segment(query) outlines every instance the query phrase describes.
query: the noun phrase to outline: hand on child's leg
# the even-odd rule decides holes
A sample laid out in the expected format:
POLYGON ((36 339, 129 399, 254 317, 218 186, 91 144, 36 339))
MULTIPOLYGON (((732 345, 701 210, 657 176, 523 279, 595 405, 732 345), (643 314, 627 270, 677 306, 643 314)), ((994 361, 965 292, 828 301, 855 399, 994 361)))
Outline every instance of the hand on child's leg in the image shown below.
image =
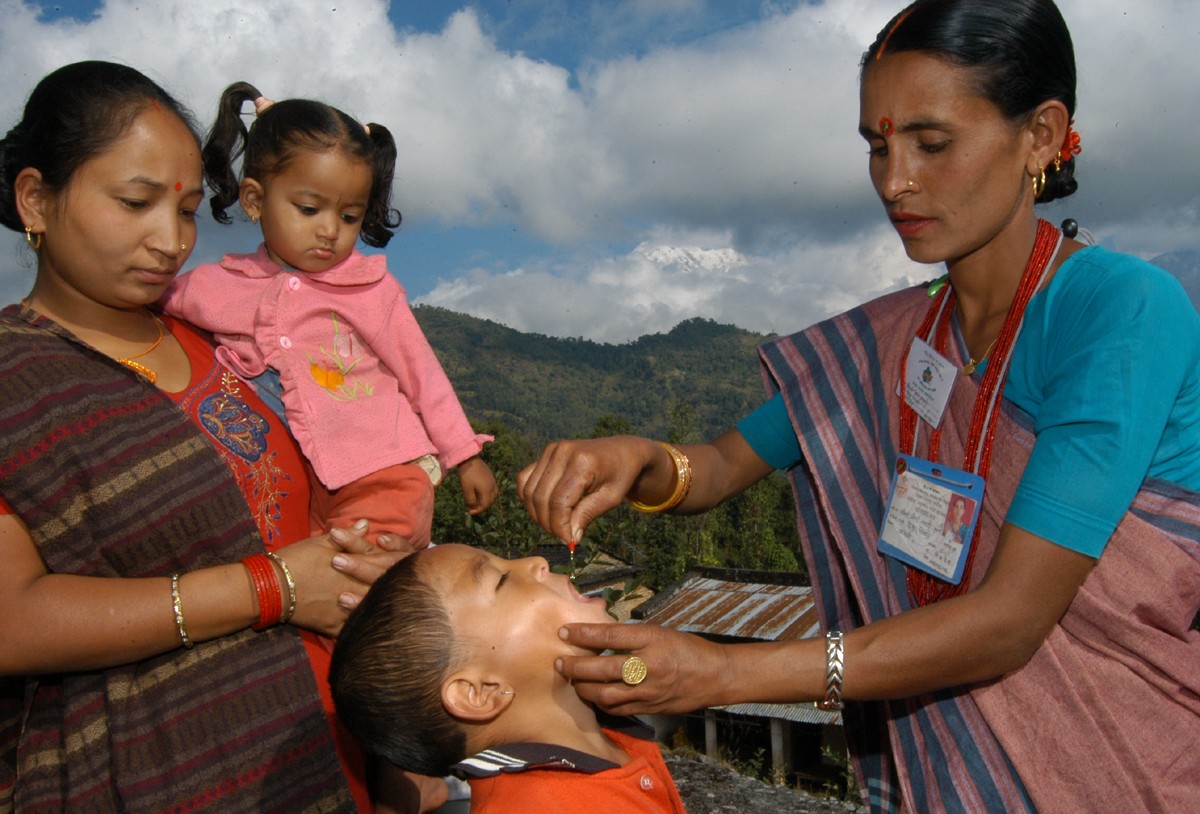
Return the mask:
MULTIPOLYGON (((354 556, 335 555, 331 561, 333 568, 345 575, 355 579, 369 586, 393 565, 424 546, 414 546, 407 539, 394 534, 380 534, 375 544, 368 543, 364 535, 369 531, 367 521, 359 521, 351 529, 335 528, 330 532, 330 542, 341 547, 344 554, 354 554, 354 556)), ((361 596, 347 594, 342 604, 348 611, 356 606, 361 596)))

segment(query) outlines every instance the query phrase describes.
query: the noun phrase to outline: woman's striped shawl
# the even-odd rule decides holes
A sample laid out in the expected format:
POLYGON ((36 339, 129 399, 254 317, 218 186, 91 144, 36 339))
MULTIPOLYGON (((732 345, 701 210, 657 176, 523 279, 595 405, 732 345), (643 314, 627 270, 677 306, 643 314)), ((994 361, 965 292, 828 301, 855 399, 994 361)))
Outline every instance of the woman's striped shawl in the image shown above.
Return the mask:
MULTIPOLYGON (((219 810, 223 812, 354 811, 313 677, 297 631, 285 626, 261 634, 248 631, 106 670, 9 679, 0 684, 0 812, 219 810)), ((0 316, 0 492, 28 527, 50 572, 105 577, 150 577, 232 562, 264 548, 241 490, 207 439, 162 392, 35 313, 10 305, 0 316)), ((162 604, 164 620, 172 617, 171 596, 164 578, 162 604)))
MULTIPOLYGON (((1200 797, 1200 633, 1190 627, 1200 602, 1200 496, 1163 482, 1147 482, 1061 622, 1025 667, 996 681, 897 701, 848 704, 844 717, 860 783, 875 812, 1187 811, 1200 797)), ((910 609, 903 565, 878 553, 877 540, 897 451, 899 363, 930 303, 922 287, 890 295, 760 349, 769 391, 782 390, 804 459, 791 473, 803 545, 824 625, 849 629, 910 609)), ((982 526, 973 585, 986 573, 1004 516, 1035 440, 1026 417, 1006 402, 996 438, 981 520, 982 526)), ((944 425, 942 460, 959 464, 978 384, 963 378, 955 390, 944 425)), ((952 352, 965 361, 961 341, 952 352)))

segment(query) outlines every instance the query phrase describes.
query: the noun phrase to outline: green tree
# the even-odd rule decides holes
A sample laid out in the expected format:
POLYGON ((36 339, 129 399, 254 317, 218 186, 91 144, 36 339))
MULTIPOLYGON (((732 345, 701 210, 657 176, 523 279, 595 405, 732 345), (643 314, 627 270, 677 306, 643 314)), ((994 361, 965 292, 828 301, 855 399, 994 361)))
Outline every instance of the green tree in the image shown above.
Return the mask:
POLYGON ((496 552, 514 549, 524 554, 549 538, 533 522, 517 494, 516 475, 533 457, 533 445, 530 440, 497 421, 491 421, 476 430, 494 436, 495 440, 485 446, 481 455, 496 477, 499 494, 492 506, 478 516, 469 515, 456 472, 450 471, 436 490, 432 539, 436 542, 460 542, 484 547, 496 552))
POLYGON ((634 434, 633 425, 626 418, 609 413, 599 417, 594 424, 588 438, 600 438, 621 435, 634 434))
MULTIPOLYGON (((602 551, 645 569, 643 582, 658 590, 683 576, 688 569, 702 564, 760 570, 804 571, 795 521, 792 494, 786 479, 776 474, 710 511, 696 516, 642 514, 624 503, 592 523, 575 553, 579 568, 602 551)), ((451 471, 436 492, 433 539, 438 542, 462 542, 487 548, 502 556, 523 556, 539 546, 555 544, 555 539, 533 523, 517 494, 516 474, 540 454, 542 441, 512 428, 496 418, 477 426, 477 430, 496 436, 481 453, 497 478, 499 497, 487 511, 477 516, 468 516, 456 474, 451 471)), ((695 413, 689 403, 677 402, 666 411, 664 426, 672 443, 694 443, 701 435, 695 424, 695 413)), ((599 437, 640 432, 626 416, 607 412, 594 419, 589 430, 580 429, 574 437, 599 437)))

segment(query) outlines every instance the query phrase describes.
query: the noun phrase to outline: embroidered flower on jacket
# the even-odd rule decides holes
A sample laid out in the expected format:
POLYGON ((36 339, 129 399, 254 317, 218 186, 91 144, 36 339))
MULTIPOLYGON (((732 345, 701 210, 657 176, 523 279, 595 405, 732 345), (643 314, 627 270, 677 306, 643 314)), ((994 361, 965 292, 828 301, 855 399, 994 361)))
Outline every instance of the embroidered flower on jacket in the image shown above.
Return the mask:
POLYGON ((343 327, 336 312, 331 312, 333 327, 333 339, 332 348, 319 347, 320 354, 326 361, 322 362, 315 360, 309 354, 310 374, 316 383, 339 400, 354 400, 361 396, 370 396, 374 393, 371 385, 358 379, 348 382, 348 375, 363 357, 359 347, 359 341, 351 329, 343 327))

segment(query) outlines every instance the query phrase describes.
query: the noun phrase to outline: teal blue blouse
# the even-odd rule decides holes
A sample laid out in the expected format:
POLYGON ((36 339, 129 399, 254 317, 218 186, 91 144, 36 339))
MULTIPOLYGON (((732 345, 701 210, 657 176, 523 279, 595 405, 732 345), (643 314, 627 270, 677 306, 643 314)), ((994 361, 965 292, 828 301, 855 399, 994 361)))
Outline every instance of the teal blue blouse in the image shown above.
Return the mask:
MULTIPOLYGON (((1078 251, 1063 263, 1047 287, 1031 299, 1004 389, 1004 397, 1031 417, 1037 441, 1005 520, 1037 536, 1097 558, 1145 479, 1154 477, 1200 492, 1200 318, 1176 278, 1143 260, 1094 246, 1078 251)), ((785 470, 800 462, 801 452, 781 396, 777 395, 736 425, 753 450, 772 467, 785 470)))

